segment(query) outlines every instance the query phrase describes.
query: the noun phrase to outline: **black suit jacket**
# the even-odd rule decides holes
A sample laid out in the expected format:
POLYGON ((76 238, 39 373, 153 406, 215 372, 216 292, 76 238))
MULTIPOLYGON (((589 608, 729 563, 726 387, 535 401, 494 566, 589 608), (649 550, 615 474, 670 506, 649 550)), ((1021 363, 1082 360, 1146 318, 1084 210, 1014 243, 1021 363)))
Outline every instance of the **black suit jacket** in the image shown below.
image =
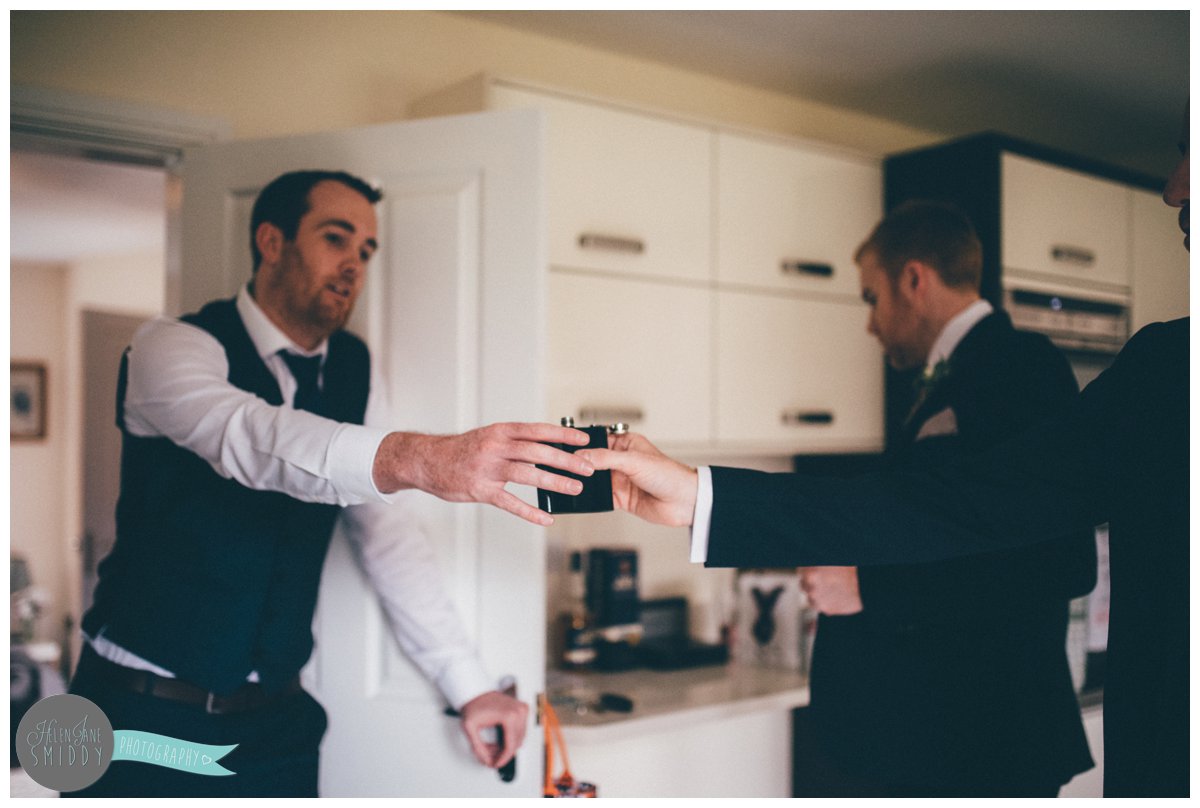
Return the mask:
POLYGON ((1087 387, 1064 412, 1032 428, 1018 438, 967 459, 848 481, 713 468, 714 501, 709 540, 709 564, 717 566, 863 565, 930 561, 1052 540, 1087 526, 1109 522, 1111 599, 1105 697, 1105 795, 1186 795, 1189 790, 1189 370, 1188 319, 1145 327, 1132 338, 1110 368, 1087 387))
MULTIPOLYGON (((1095 534, 1086 529, 1061 540, 930 563, 861 567, 858 578, 864 611, 852 616, 820 618, 814 652, 811 713, 822 743, 848 771, 877 782, 914 787, 932 785, 969 795, 998 782, 1046 788, 1092 766, 1066 658, 1065 641, 1070 599, 1089 592, 1096 582, 1095 534)), ((1069 363, 1044 336, 1015 331, 1007 315, 997 311, 974 325, 949 358, 949 371, 910 418, 890 455, 894 465, 930 466, 992 446, 1066 407, 1078 391, 1069 363)))

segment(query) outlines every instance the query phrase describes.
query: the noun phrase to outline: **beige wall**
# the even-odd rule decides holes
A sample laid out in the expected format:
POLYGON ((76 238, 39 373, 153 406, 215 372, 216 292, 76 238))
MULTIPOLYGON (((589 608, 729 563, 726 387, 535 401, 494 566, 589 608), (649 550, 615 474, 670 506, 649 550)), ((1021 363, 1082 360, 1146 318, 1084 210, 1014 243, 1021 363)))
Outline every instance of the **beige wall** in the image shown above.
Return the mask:
POLYGON ((811 138, 880 155, 933 142, 943 136, 859 114, 644 61, 566 43, 443 12, 13 12, 11 16, 11 82, 165 107, 227 121, 238 139, 326 130, 402 119, 410 102, 477 73, 490 72, 713 120, 811 138))
POLYGON ((37 639, 62 639, 62 617, 68 612, 68 591, 64 552, 69 533, 62 503, 66 487, 63 481, 66 452, 67 377, 65 318, 69 271, 66 266, 13 263, 10 268, 10 353, 12 360, 43 362, 47 369, 47 437, 41 440, 12 442, 10 460, 10 553, 27 558, 33 583, 45 589, 50 598, 49 609, 37 622, 37 639))

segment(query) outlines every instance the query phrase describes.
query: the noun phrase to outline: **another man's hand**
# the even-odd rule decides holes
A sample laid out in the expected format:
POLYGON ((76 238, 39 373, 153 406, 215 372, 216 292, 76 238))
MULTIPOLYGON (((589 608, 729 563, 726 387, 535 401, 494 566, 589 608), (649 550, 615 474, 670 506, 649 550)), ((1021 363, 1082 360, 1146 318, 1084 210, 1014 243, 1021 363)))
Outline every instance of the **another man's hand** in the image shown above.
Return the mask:
POLYGON ((462 726, 476 757, 482 765, 493 768, 500 768, 514 757, 524 738, 529 710, 528 705, 499 691, 490 691, 471 700, 461 710, 462 726), (496 743, 485 742, 481 735, 481 730, 499 726, 503 728, 503 747, 496 743))
POLYGON ((526 503, 504 488, 507 483, 523 484, 570 495, 578 494, 583 488, 579 481, 535 468, 538 464, 564 470, 584 477, 592 475, 593 468, 578 456, 544 444, 556 443, 582 446, 588 444, 588 435, 582 431, 547 424, 503 423, 480 428, 458 435, 433 435, 393 432, 379 445, 373 469, 376 486, 383 494, 413 487, 452 502, 474 502, 494 505, 538 525, 550 525, 553 520, 548 514, 526 503))
POLYGON ((821 567, 804 567, 800 569, 800 579, 801 587, 808 597, 810 604, 822 614, 834 616, 856 614, 863 610, 858 583, 857 568, 844 566, 825 566, 821 567))
POLYGON ((591 449, 578 452, 577 456, 585 459, 598 469, 611 469, 615 507, 625 510, 649 522, 671 526, 691 526, 694 516, 698 485, 697 470, 667 457, 642 435, 630 433, 610 437, 610 449, 591 449))

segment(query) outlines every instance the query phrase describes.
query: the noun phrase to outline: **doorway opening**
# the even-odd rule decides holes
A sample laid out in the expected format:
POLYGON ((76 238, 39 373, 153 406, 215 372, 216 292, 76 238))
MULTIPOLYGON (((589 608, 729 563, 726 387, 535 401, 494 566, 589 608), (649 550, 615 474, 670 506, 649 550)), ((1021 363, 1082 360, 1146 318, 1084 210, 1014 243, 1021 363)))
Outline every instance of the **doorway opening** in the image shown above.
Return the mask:
POLYGON ((10 556, 28 570, 26 621, 18 635, 32 658, 68 676, 79 646, 75 628, 89 603, 94 567, 111 541, 120 440, 114 423, 115 377, 121 349, 137 325, 164 312, 169 175, 164 167, 17 148, 10 153, 10 357, 13 362, 33 363, 46 368, 45 428, 43 437, 14 444, 10 457, 10 556))
POLYGON ((88 490, 100 476, 114 474, 120 437, 114 438, 115 396, 85 378, 89 365, 97 378, 108 373, 106 358, 94 356, 104 343, 126 340, 119 330, 172 309, 178 272, 177 213, 182 194, 181 182, 173 170, 185 147, 216 141, 229 135, 226 123, 146 106, 15 84, 10 90, 10 360, 31 360, 45 368, 45 431, 39 438, 10 444, 10 553, 24 558, 26 593, 38 612, 21 631, 51 667, 68 676, 79 649, 78 622, 91 592, 84 575, 88 534, 93 536, 90 567, 102 557, 101 535, 86 523, 85 512, 112 510, 88 490), (101 432, 108 437, 107 466, 96 461, 97 450, 88 444, 101 432))

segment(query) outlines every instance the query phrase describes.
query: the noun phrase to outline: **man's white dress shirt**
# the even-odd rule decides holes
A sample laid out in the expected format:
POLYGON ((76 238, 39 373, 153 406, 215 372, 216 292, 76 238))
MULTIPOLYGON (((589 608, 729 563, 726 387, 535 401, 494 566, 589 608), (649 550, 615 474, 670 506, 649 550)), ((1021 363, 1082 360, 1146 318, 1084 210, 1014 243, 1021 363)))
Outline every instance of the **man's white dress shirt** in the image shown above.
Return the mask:
MULTIPOLYGON (((284 349, 304 356, 327 355, 327 341, 309 352, 296 345, 271 322, 244 287, 237 296, 236 307, 258 352, 278 384, 286 405, 276 407, 228 382, 228 364, 223 346, 207 331, 174 318, 160 318, 143 325, 134 336, 130 352, 124 416, 127 430, 140 437, 164 436, 208 462, 220 474, 253 489, 279 491, 301 500, 346 506, 338 521, 381 600, 399 645, 456 709, 496 685, 485 673, 441 581, 436 558, 408 502, 422 493, 407 490, 384 496, 375 486, 372 473, 375 455, 390 422, 385 386, 373 367, 364 425, 342 424, 291 407, 297 383, 278 352, 284 349)), ((150 670, 167 677, 173 674, 107 640, 102 632, 88 640, 99 654, 121 665, 150 670)))
MULTIPOLYGON (((993 308, 987 300, 979 299, 971 304, 946 323, 933 345, 927 358, 926 370, 931 371, 938 362, 948 359, 960 342, 973 327, 992 312, 993 308)), ((691 532, 690 560, 695 563, 704 563, 707 558, 708 538, 713 498, 713 490, 710 466, 698 467, 698 488, 691 532)))

